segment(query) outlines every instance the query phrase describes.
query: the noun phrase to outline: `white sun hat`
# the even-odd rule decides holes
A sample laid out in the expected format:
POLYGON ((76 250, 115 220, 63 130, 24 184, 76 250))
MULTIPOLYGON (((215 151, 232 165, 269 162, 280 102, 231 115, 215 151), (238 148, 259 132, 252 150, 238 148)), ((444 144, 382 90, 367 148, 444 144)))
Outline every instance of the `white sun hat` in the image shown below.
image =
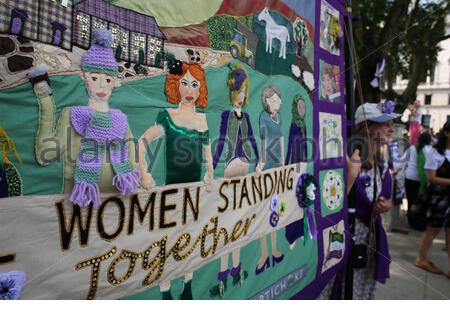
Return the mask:
POLYGON ((354 116, 355 124, 358 124, 365 121, 369 121, 381 123, 386 122, 392 120, 401 116, 401 114, 395 113, 393 111, 395 106, 394 102, 388 100, 384 103, 365 103, 359 106, 356 111, 354 116))

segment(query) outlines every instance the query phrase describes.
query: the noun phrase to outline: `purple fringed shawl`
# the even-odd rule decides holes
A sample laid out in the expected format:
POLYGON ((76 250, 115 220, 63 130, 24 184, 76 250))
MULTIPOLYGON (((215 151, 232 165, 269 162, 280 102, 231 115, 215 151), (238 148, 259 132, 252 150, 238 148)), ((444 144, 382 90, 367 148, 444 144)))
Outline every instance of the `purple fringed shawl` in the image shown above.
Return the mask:
POLYGON ((122 195, 128 195, 134 192, 139 184, 140 176, 138 169, 133 169, 129 160, 127 135, 128 125, 127 118, 120 110, 112 109, 106 113, 97 112, 88 107, 83 106, 81 107, 72 107, 70 115, 71 124, 76 133, 83 137, 77 162, 74 177, 75 183, 70 198, 73 203, 83 207, 87 206, 92 202, 97 207, 100 203, 100 191, 98 185, 102 167, 107 164, 103 162, 104 156, 104 152, 108 150, 115 175, 112 180, 112 184, 119 190, 122 195))
MULTIPOLYGON (((375 280, 381 283, 385 283, 386 279, 389 278, 389 268, 391 259, 389 254, 387 238, 385 231, 382 225, 381 217, 378 215, 374 222, 376 241, 376 263, 374 276, 375 280)), ((357 217, 362 220, 365 225, 370 228, 371 215, 372 209, 372 201, 370 201, 365 190, 363 178, 359 177, 355 183, 355 194, 356 202, 355 206, 357 217)), ((383 181, 381 191, 379 195, 389 199, 391 198, 392 178, 389 170, 386 170, 383 181)))

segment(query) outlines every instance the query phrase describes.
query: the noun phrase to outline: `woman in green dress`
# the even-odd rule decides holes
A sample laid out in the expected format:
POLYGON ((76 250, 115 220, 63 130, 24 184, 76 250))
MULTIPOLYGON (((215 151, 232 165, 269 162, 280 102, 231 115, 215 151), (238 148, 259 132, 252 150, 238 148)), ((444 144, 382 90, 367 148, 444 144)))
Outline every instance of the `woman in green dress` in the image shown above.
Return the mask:
MULTIPOLYGON (((169 103, 180 103, 177 109, 165 109, 159 112, 156 119, 156 123, 144 132, 139 141, 139 165, 141 176, 141 184, 148 192, 155 186, 155 182, 148 170, 148 164, 145 158, 146 146, 156 139, 165 136, 166 155, 165 168, 166 175, 165 184, 187 183, 201 181, 201 168, 204 157, 206 161, 206 171, 204 179, 207 189, 211 186, 213 169, 208 127, 205 114, 196 112, 196 106, 205 108, 207 104, 207 89, 205 72, 198 63, 188 63, 175 60, 169 66, 170 71, 166 80, 166 95, 169 103)), ((192 272, 185 274, 184 289, 181 295, 181 299, 192 299, 191 286, 192 272)), ((170 281, 159 284, 164 299, 173 299, 170 290, 170 281)))

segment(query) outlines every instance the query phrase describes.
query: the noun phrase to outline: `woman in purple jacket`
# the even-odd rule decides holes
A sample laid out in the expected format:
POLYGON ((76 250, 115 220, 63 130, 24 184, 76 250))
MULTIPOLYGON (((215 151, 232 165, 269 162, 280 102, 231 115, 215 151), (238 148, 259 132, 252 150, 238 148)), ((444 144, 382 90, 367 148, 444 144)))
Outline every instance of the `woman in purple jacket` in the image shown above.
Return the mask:
POLYGON ((355 117, 355 123, 362 147, 363 158, 359 159, 359 150, 355 151, 348 163, 348 191, 354 184, 356 217, 354 241, 356 256, 363 258, 356 261, 350 261, 354 266, 353 291, 353 299, 375 299, 376 282, 384 283, 389 276, 389 265, 391 260, 389 254, 386 234, 383 228, 380 215, 387 212, 391 208, 392 178, 388 165, 383 153, 391 139, 394 131, 393 120, 401 115, 393 113, 393 104, 388 102, 384 104, 365 103, 356 110, 355 117))

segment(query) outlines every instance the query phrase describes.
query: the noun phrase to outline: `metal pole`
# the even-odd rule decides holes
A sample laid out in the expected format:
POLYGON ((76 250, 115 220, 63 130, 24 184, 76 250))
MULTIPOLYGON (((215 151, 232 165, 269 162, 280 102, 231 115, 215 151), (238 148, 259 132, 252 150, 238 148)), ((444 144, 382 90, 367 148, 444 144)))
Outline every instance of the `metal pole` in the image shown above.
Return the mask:
MULTIPOLYGON (((355 92, 354 69, 354 62, 352 58, 354 49, 352 23, 352 0, 346 0, 346 7, 347 15, 345 19, 347 34, 345 45, 345 67, 346 73, 345 82, 346 100, 347 110, 346 110, 348 122, 347 131, 347 139, 352 136, 353 123, 355 110, 355 92)), ((348 215, 350 232, 352 239, 350 239, 350 253, 349 253, 345 275, 344 298, 347 300, 353 300, 353 268, 354 248, 353 237, 355 230, 355 208, 354 189, 353 187, 348 195, 348 215)), ((350 154, 354 151, 350 144, 350 154)))

